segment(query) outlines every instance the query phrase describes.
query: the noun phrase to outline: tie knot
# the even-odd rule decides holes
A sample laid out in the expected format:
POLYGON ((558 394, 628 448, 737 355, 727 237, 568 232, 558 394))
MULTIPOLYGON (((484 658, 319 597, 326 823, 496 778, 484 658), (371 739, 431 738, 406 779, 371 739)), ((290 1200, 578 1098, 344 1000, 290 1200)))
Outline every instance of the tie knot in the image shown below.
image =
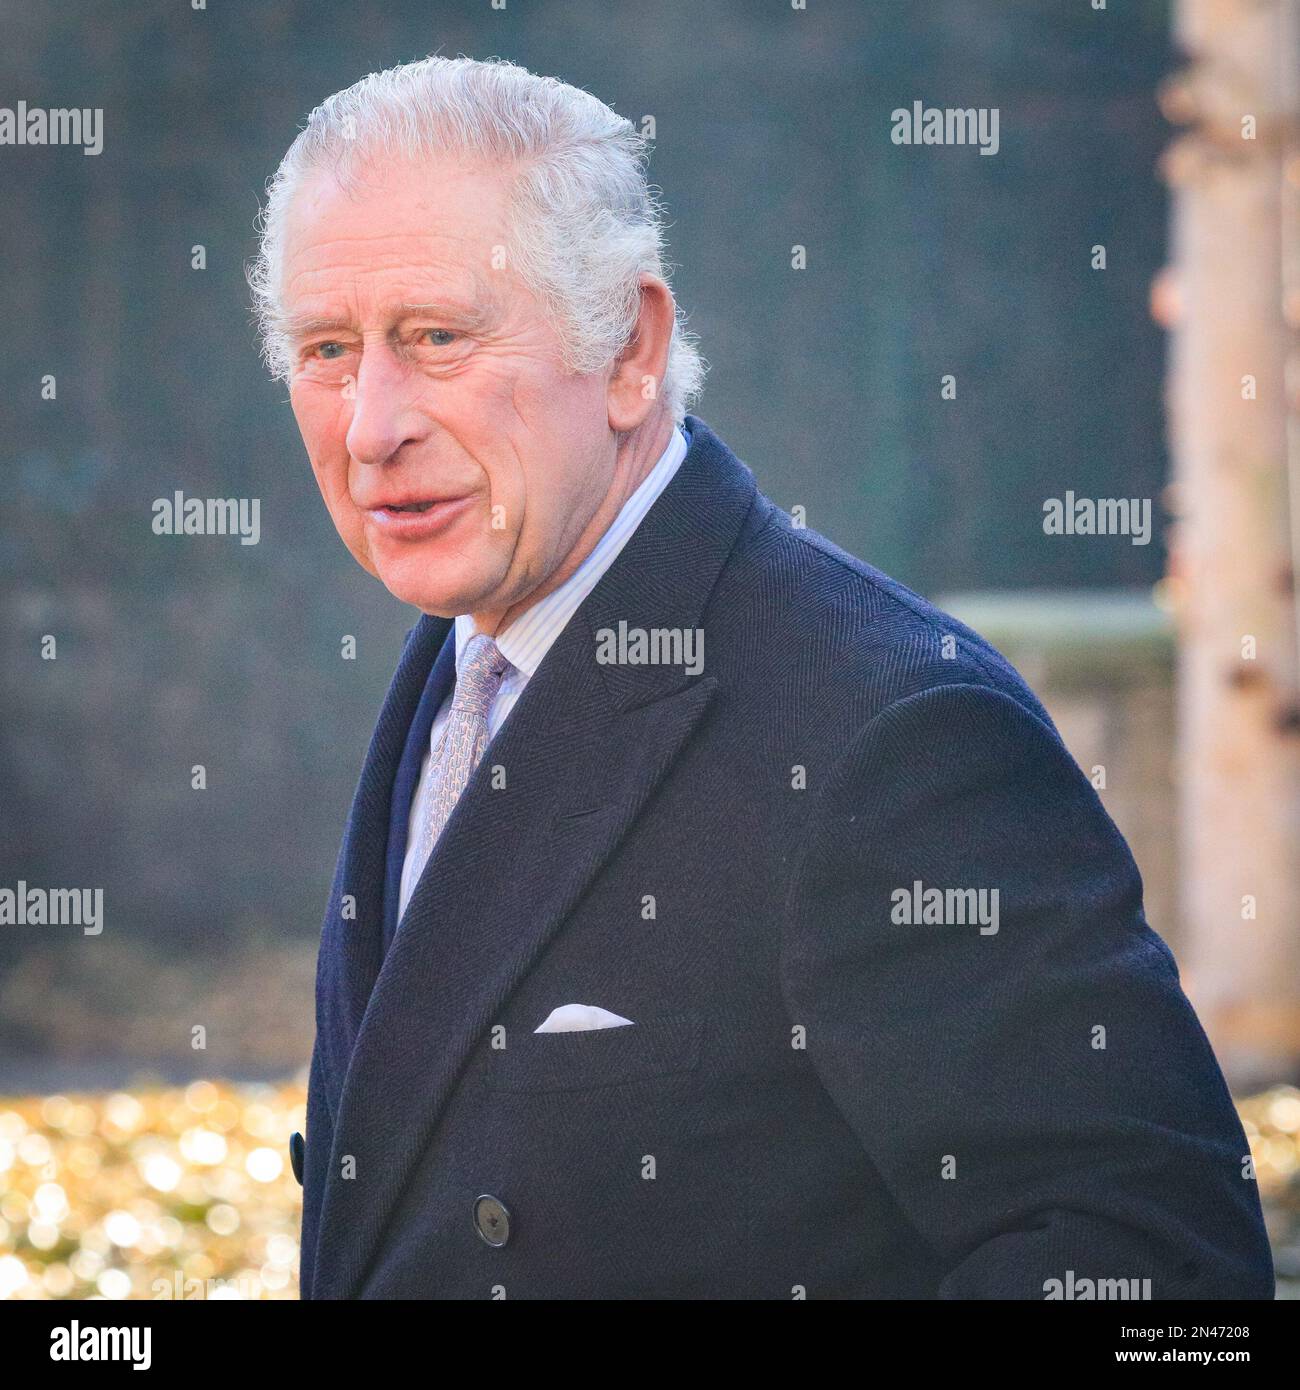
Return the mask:
POLYGON ((510 664, 493 639, 485 634, 476 634, 467 643, 458 669, 452 709, 485 718, 504 676, 510 664))

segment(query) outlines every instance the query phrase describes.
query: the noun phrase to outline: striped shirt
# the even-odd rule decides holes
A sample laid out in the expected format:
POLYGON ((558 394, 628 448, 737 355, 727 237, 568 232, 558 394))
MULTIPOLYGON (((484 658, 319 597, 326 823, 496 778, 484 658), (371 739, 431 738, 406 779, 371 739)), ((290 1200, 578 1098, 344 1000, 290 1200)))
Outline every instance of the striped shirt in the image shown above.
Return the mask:
MULTIPOLYGON (((628 500, 587 557, 564 583, 523 612, 494 637, 498 646, 511 665, 488 712, 488 737, 496 734, 555 640, 626 544, 684 460, 689 444, 681 426, 676 426, 663 454, 628 500)), ((401 883, 398 917, 400 921, 424 867, 420 832, 430 811, 432 755, 449 716, 453 691, 444 700, 434 720, 411 808, 401 883)), ((454 628, 458 672, 466 644, 477 630, 470 614, 457 615, 454 628)))

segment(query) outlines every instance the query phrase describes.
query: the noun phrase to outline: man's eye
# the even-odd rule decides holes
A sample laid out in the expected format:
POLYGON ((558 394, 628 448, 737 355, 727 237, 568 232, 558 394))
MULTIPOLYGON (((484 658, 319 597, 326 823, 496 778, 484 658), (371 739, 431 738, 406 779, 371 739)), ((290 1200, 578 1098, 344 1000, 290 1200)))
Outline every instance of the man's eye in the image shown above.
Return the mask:
POLYGON ((452 330, 434 329, 424 330, 424 337, 434 346, 449 346, 460 336, 452 330))
POLYGON ((326 342, 318 345, 314 350, 316 354, 326 360, 335 360, 346 351, 343 344, 336 342, 326 342))

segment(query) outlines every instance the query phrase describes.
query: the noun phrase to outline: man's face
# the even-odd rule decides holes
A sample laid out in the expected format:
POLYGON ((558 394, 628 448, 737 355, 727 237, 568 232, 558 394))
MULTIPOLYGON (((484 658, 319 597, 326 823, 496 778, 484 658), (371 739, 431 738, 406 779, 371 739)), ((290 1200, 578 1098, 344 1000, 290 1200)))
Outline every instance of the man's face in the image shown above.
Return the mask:
POLYGON ((616 446, 606 410, 607 373, 571 374, 561 364, 559 342, 539 303, 505 263, 508 174, 502 169, 438 159, 418 166, 370 167, 359 192, 349 196, 329 174, 317 173, 299 190, 287 215, 281 301, 293 327, 290 400, 321 492, 341 537, 360 563, 400 599, 442 616, 503 611, 535 590, 561 565, 607 491, 616 446))

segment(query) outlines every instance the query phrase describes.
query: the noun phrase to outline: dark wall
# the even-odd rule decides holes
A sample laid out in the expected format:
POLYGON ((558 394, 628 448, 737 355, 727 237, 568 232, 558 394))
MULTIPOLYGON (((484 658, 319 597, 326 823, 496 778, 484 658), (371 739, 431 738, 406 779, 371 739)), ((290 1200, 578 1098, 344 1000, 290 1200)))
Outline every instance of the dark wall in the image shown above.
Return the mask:
MULTIPOLYGON (((1160 546, 1086 545, 1041 534, 1042 501, 1067 489, 1098 496, 1157 496, 1163 476, 1160 336, 1147 317, 1147 284, 1163 257, 1165 202, 1152 165, 1165 138, 1153 98, 1168 65, 1165 6, 1017 0, 789 4, 731 0, 577 0, 339 5, 283 0, 252 4, 33 0, 6 9, 0 104, 104 106, 105 151, 0 147, 0 249, 7 330, 0 341, 3 699, 3 884, 103 885, 113 930, 151 940, 170 957, 317 932, 341 825, 376 708, 413 615, 358 570, 339 544, 317 495, 284 395, 258 365, 243 277, 262 185, 309 108, 366 71, 433 52, 506 56, 591 89, 632 119, 657 118, 653 175, 671 212, 675 285, 713 369, 698 412, 728 439, 782 506, 805 505, 810 524, 918 588, 1150 583, 1161 570, 1160 546), (260 498, 262 543, 152 535, 151 502, 182 488, 188 495, 260 498), (892 145, 889 112, 911 104, 999 107, 1001 152, 892 145), (1109 269, 1089 270, 1089 247, 1106 243, 1109 269), (942 374, 958 377, 958 399, 940 401, 942 374), (340 660, 342 635, 358 636, 358 660, 340 660), (58 660, 39 659, 45 633, 58 637, 58 660), (789 268, 793 244, 807 246, 808 270, 789 268), (195 763, 207 766, 208 791, 189 788, 195 763), (57 400, 39 399, 44 375, 57 377, 57 400), (207 270, 190 269, 193 245, 206 247, 207 270)), ((51 939, 7 928, 5 956, 51 939)))

